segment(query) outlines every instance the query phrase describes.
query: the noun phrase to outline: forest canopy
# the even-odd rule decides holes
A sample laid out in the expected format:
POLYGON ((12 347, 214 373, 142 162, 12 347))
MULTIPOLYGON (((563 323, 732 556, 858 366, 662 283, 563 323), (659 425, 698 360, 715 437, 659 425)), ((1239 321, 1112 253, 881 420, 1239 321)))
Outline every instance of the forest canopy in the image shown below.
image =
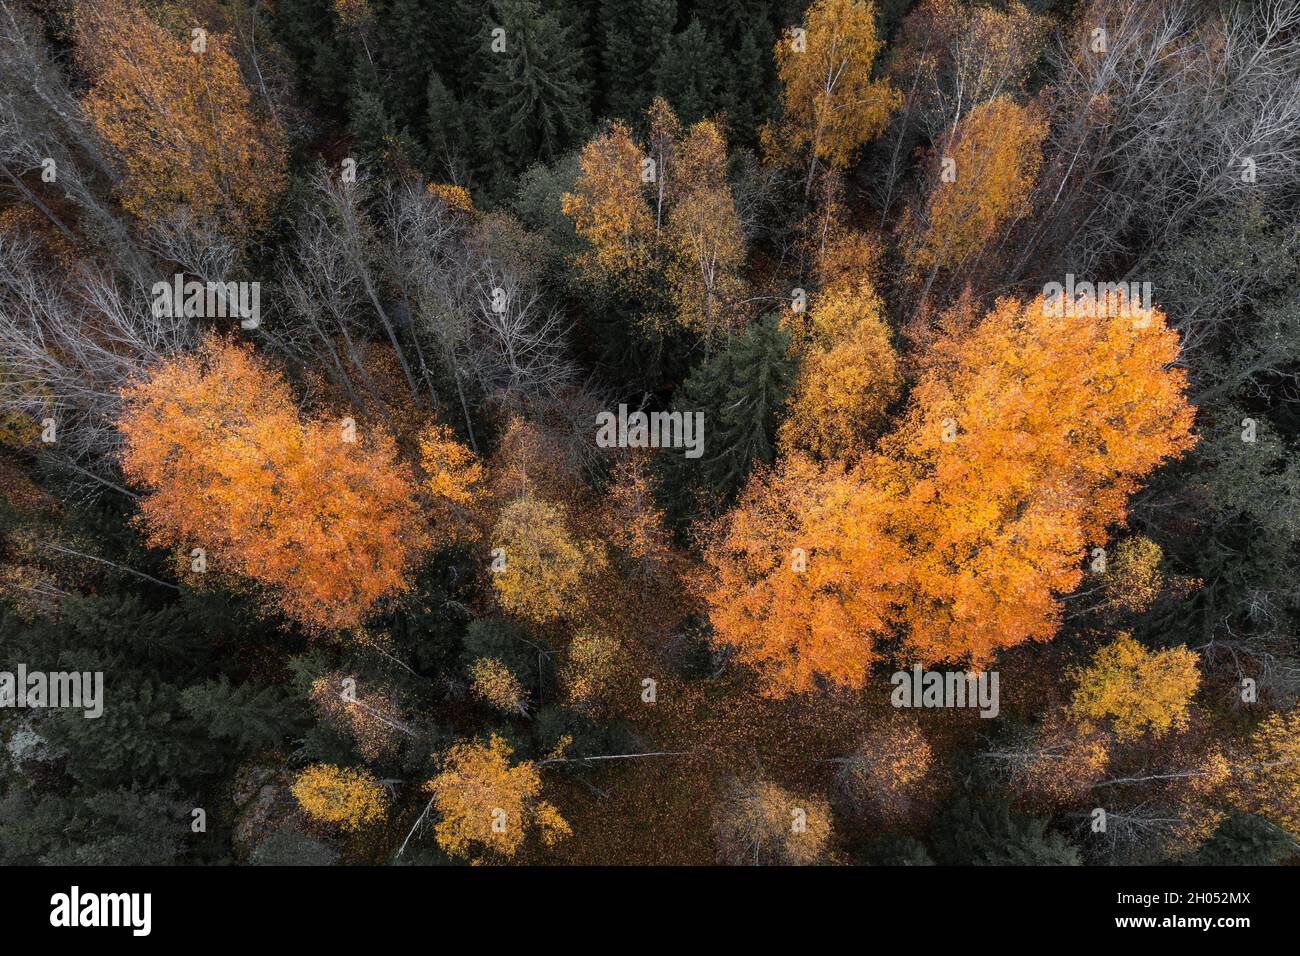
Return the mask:
POLYGON ((0 864, 487 864, 968 865, 1295 864, 1300 833, 1300 4, 1287 0, 314 0, 0 0, 0 864))

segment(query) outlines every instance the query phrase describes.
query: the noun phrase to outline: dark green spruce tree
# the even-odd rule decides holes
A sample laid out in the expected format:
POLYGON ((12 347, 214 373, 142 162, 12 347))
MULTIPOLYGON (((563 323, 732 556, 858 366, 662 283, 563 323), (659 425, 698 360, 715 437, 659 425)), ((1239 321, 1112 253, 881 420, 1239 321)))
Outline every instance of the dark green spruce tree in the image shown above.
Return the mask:
POLYGON ((436 8, 442 5, 432 0, 389 0, 385 10, 378 14, 376 53, 383 76, 383 98, 388 115, 413 138, 418 139, 425 134, 426 96, 430 73, 439 58, 440 38, 436 31, 436 8))
POLYGON ((370 167, 391 161, 400 140, 398 127, 388 109, 379 80, 378 72, 365 57, 357 57, 356 76, 350 92, 349 111, 349 129, 359 157, 370 167))
POLYGON ((537 160, 549 161, 581 138, 590 124, 588 91, 580 80, 582 62, 575 38, 556 13, 544 13, 537 0, 504 0, 494 5, 496 16, 483 27, 479 61, 483 68, 480 99, 484 117, 480 149, 495 162, 494 186, 506 186, 505 178, 515 175, 537 160))
POLYGON ((668 514, 674 522, 682 523, 700 515, 714 514, 735 500, 754 466, 775 461, 775 436, 793 380, 794 366, 787 353, 789 338, 776 314, 752 323, 723 350, 695 368, 673 397, 672 408, 685 414, 704 412, 703 455, 688 459, 682 449, 667 450, 660 458, 668 514))
POLYGON ((671 38, 656 65, 654 75, 656 87, 674 109, 683 125, 691 124, 726 108, 721 49, 698 19, 693 19, 685 30, 671 38))
POLYGON ((474 164, 472 120, 470 114, 445 83, 438 73, 430 73, 426 94, 427 112, 426 122, 427 134, 425 141, 429 175, 435 180, 451 182, 468 187, 474 180, 474 164))
POLYGON ((1213 836, 1184 862, 1193 865, 1229 866, 1251 866, 1278 865, 1300 850, 1300 841, 1286 831, 1267 820, 1252 814, 1232 812, 1222 821, 1213 836))
POLYGON ((320 104, 336 104, 343 99, 351 76, 352 57, 348 44, 336 35, 337 18, 331 0, 280 0, 274 5, 273 28, 276 36, 296 62, 301 91, 307 97, 320 104))
POLYGON ((757 130, 773 116, 776 100, 775 68, 772 58, 773 32, 766 21, 760 21, 742 32, 738 46, 733 50, 726 88, 726 101, 728 105, 728 131, 733 142, 752 146, 757 143, 757 130))
POLYGON ((1078 850, 1059 833, 1049 829, 1047 820, 1023 814, 1012 809, 1009 802, 997 796, 978 794, 962 794, 934 821, 933 848, 938 862, 947 865, 1007 865, 1026 866, 1081 865, 1078 850))
POLYGON ((180 695, 181 704, 188 714, 205 726, 209 735, 220 740, 230 741, 234 746, 250 751, 278 745, 299 716, 298 709, 279 686, 248 683, 233 685, 223 673, 219 678, 186 688, 180 695))
POLYGON ((600 14, 603 43, 603 93, 605 115, 635 123, 648 106, 653 94, 654 70, 672 37, 677 15, 676 0, 602 0, 600 14))

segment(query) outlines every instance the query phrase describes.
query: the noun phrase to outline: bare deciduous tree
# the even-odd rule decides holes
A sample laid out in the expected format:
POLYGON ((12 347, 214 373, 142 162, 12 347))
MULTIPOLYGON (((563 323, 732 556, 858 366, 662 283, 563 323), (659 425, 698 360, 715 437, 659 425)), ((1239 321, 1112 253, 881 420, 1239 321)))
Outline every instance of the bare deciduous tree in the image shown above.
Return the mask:
POLYGON ((0 232, 0 408, 35 421, 54 419, 57 439, 47 447, 57 460, 80 473, 103 479, 113 470, 112 453, 118 443, 114 425, 118 404, 118 389, 166 355, 196 343, 200 332, 192 320, 183 316, 155 316, 149 289, 135 279, 117 277, 106 270, 79 263, 70 273, 58 264, 46 264, 36 238, 14 231, 0 232))
POLYGON ((1040 211, 1027 235, 1015 240, 1020 249, 1014 272, 1018 276, 1036 260, 1050 272, 1063 262, 1080 275, 1118 266, 1138 275, 1167 242, 1246 193, 1267 205, 1290 189, 1300 169, 1300 7, 1290 0, 1263 0, 1255 4, 1204 5, 1184 0, 1099 0, 1077 17, 1073 27, 1060 35, 1051 60, 1059 76, 1053 99, 1052 143, 1056 160, 1041 183, 1040 211))
POLYGON ((440 411, 454 402, 475 445, 470 406, 485 397, 504 402, 556 392, 574 379, 573 366, 566 356, 567 319, 549 301, 537 271, 536 241, 513 218, 500 214, 477 216, 452 208, 446 201, 411 182, 384 183, 373 196, 363 185, 344 183, 322 169, 314 176, 315 198, 303 211, 295 254, 283 269, 280 283, 286 320, 270 334, 289 355, 315 357, 354 396, 378 397, 365 369, 363 344, 380 332, 393 350, 417 404, 440 411))

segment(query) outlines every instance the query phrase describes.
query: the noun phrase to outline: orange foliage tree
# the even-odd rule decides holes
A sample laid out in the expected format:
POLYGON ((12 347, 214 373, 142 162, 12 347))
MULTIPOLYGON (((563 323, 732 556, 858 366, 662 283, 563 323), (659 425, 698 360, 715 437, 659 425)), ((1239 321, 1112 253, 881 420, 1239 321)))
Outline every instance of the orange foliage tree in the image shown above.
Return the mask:
POLYGON ((284 379, 246 348, 210 338, 197 353, 178 356, 159 366, 148 379, 126 389, 119 428, 125 442, 121 460, 127 477, 148 490, 140 503, 141 519, 153 546, 205 549, 215 562, 268 588, 284 614, 308 627, 347 628, 358 626, 377 601, 407 588, 407 570, 427 543, 416 506, 414 480, 397 459, 393 440, 379 429, 358 429, 354 442, 339 421, 301 419, 284 379))
POLYGON ((638 572, 647 572, 670 557, 671 549, 663 511, 657 502, 650 472, 650 455, 633 451, 615 465, 601 515, 607 537, 633 564, 638 572))
POLYGON ((1123 519, 1125 502, 1147 472, 1191 447, 1193 410, 1184 398, 1185 374, 1172 366, 1178 356, 1178 338, 1157 309, 1143 321, 1097 308, 1065 321, 1048 314, 1041 297, 1026 303, 1007 297, 978 319, 967 304, 949 312, 924 360, 905 418, 883 444, 902 495, 891 519, 892 534, 905 545, 908 579, 901 608, 910 651, 922 659, 987 661, 997 649, 1053 635, 1059 623, 1059 595, 1073 591, 1081 579, 1085 546, 1105 544, 1105 526, 1123 519))
POLYGON ((1178 341, 1157 309, 1140 322, 1096 308, 1065 323, 1045 313, 1042 298, 1026 303, 1007 297, 981 318, 965 306, 948 314, 924 358, 904 419, 881 443, 881 454, 864 456, 850 472, 838 464, 818 466, 795 456, 770 475, 758 476, 712 538, 704 556, 712 572, 705 593, 716 642, 734 646, 741 661, 757 665, 771 694, 811 690, 818 680, 860 687, 883 639, 899 636, 914 659, 988 661, 998 649, 1054 635, 1060 616, 1059 596, 1079 585, 1086 544, 1104 543, 1106 525, 1123 519, 1125 501, 1148 471, 1192 446, 1192 412, 1183 395, 1185 375, 1173 367, 1178 341), (791 570, 791 554, 806 555, 806 571, 791 570))
POLYGON ((181 38, 167 31, 126 0, 79 0, 75 6, 76 51, 93 84, 82 102, 86 112, 125 170, 120 189, 123 206, 137 216, 152 218, 183 205, 199 216, 217 215, 225 221, 231 234, 239 238, 267 222, 273 201, 286 183, 286 148, 283 134, 273 122, 255 115, 249 93, 223 34, 206 32, 181 38))
POLYGON ((424 476, 423 488, 431 498, 425 509, 434 528, 435 543, 449 544, 472 539, 478 536, 479 505, 487 495, 485 469, 469 447, 459 441, 450 427, 440 423, 431 423, 419 436, 420 461, 424 476))
POLYGON ((756 666, 766 692, 775 696, 814 689, 818 677, 839 685, 860 686, 879 654, 873 638, 887 627, 892 595, 902 580, 896 546, 884 535, 879 494, 834 462, 821 465, 797 454, 781 462, 776 470, 754 477, 737 505, 715 530, 704 555, 709 567, 704 590, 716 642, 732 646, 739 661, 756 666))

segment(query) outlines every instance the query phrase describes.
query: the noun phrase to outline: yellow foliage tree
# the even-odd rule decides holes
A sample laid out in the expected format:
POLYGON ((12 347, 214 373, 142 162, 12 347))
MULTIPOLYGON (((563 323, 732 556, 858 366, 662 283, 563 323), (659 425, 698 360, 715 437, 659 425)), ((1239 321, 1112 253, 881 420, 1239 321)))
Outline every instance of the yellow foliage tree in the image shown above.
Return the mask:
POLYGON ((540 416, 527 418, 514 414, 506 424, 498 440, 487 468, 490 492, 497 501, 510 502, 527 492, 571 511, 584 507, 589 494, 581 462, 574 454, 570 437, 540 416))
POLYGON ((958 0, 922 0, 906 15, 897 44, 892 45, 889 72, 897 86, 909 88, 909 110, 919 111, 920 127, 936 142, 953 128, 968 111, 1002 93, 1019 95, 1033 75, 1044 41, 1051 35, 1053 23, 1048 16, 1033 14, 1016 0, 997 7, 958 0))
POLYGON ((1059 805, 1079 800, 1100 780, 1109 762, 1111 736, 1090 722, 1075 720, 1064 707, 1046 717, 1044 723, 1012 747, 987 752, 983 755, 1000 770, 1016 792, 1046 804, 1059 805))
POLYGON ((590 710, 620 674, 625 656, 619 641, 605 630, 593 627, 583 627, 575 633, 569 647, 567 657, 560 674, 569 702, 579 709, 590 710))
POLYGON ((953 177, 942 177, 929 198, 925 230, 908 246, 908 258, 916 268, 931 269, 960 264, 982 248, 1004 223, 1029 213, 1029 195, 1042 162, 1042 144, 1048 130, 1047 120, 1031 107, 1023 107, 1003 96, 976 107, 958 126, 942 158, 953 177))
POLYGON ((710 342, 730 332, 741 316, 736 307, 744 287, 739 272, 745 260, 746 244, 731 189, 725 178, 726 142, 719 127, 709 120, 694 124, 681 146, 674 202, 669 213, 666 240, 670 252, 667 273, 677 312, 677 321, 684 327, 693 330, 710 342))
POLYGON ((875 307, 878 301, 870 291, 858 294, 838 292, 820 298, 813 319, 813 334, 830 338, 829 345, 810 347, 800 363, 789 414, 778 430, 778 440, 783 454, 800 450, 821 458, 848 460, 863 454, 869 441, 881 432, 888 408, 898 396, 901 384, 896 355, 890 340, 890 332, 875 307), (852 323, 846 331, 838 334, 838 326, 846 319, 852 323), (828 336, 822 329, 833 329, 828 336))
POLYGON ((1183 579, 1168 579, 1160 570, 1163 552, 1159 545, 1144 536, 1134 534, 1118 542, 1108 560, 1104 588, 1106 606, 1130 613, 1140 613, 1149 609, 1158 596, 1167 589, 1182 591, 1195 587, 1196 582, 1183 579))
POLYGON ((499 659, 486 657, 475 660, 470 668, 471 690, 474 696, 505 713, 528 717, 527 693, 513 673, 499 659))
POLYGON ((828 803, 819 797, 797 797, 761 775, 750 781, 732 780, 714 805, 713 826, 719 862, 728 865, 811 865, 822 859, 831 831, 831 819, 828 803))
POLYGON ((442 201, 449 208, 459 214, 468 216, 475 213, 472 198, 469 192, 465 187, 447 183, 430 183, 425 187, 428 194, 442 201))
POLYGON ((402 709, 397 692, 385 686, 358 682, 354 675, 342 672, 332 672, 313 681, 309 694, 318 720, 340 734, 351 739, 362 757, 368 761, 378 761, 395 756, 405 733, 408 737, 414 731, 402 719, 402 709))
POLYGON ((311 817, 338 825, 342 830, 354 831, 383 819, 387 812, 388 802, 387 792, 368 771, 344 769, 328 764, 316 764, 303 769, 297 776, 291 790, 303 810, 311 817))
POLYGON ((76 52, 92 83, 82 105, 125 171, 119 187, 124 208, 148 220, 185 205, 198 217, 220 216, 231 235, 241 239, 267 222, 273 202, 286 184, 286 148, 283 134, 272 121, 255 115, 250 96, 223 34, 207 32, 183 38, 172 35, 126 0, 78 0, 75 7, 76 52))
POLYGON ((837 775, 837 784, 845 800, 853 809, 870 814, 886 824, 896 824, 906 820, 928 788, 927 783, 934 765, 933 751, 916 721, 908 717, 895 716, 867 732, 849 756, 837 759, 840 769, 837 775))
POLYGON ((1234 800, 1242 808, 1271 819, 1294 834, 1300 833, 1300 707, 1285 712, 1272 714, 1257 726, 1249 740, 1246 766, 1241 773, 1240 785, 1235 791, 1234 800))
MULTIPOLYGON (((577 256, 576 265, 586 275, 597 280, 639 285, 652 281, 663 268, 673 303, 672 321, 703 336, 710 344, 743 318, 736 308, 745 287, 739 273, 746 256, 746 242, 726 173, 728 143, 718 123, 708 120, 694 124, 682 139, 676 116, 663 98, 656 98, 646 115, 650 141, 643 150, 623 123, 615 122, 587 143, 579 157, 580 170, 573 192, 562 195, 561 207, 589 248, 577 256)), ((645 316, 650 323, 668 322, 667 317, 645 316)))
POLYGON ((1072 702, 1072 710, 1077 716, 1089 719, 1110 719, 1117 739, 1124 741, 1148 732, 1160 737, 1171 729, 1180 729, 1186 725, 1189 704, 1199 685, 1198 655, 1185 647, 1150 652, 1126 633, 1120 633, 1113 641, 1098 650, 1089 666, 1073 673, 1077 683, 1072 702))
POLYGON ((655 97, 646 113, 646 126, 649 130, 648 145, 649 158, 653 160, 655 171, 651 201, 655 215, 655 228, 657 232, 663 227, 664 215, 677 174, 676 163, 679 153, 680 123, 674 111, 663 97, 655 97))
POLYGON ((374 13, 368 0, 334 0, 333 4, 335 11, 343 25, 350 30, 359 30, 365 27, 373 21, 374 13))
POLYGON ((589 141, 579 155, 580 173, 573 192, 562 195, 562 210, 573 222, 576 230, 590 245, 590 251, 579 256, 579 266, 592 275, 607 279, 635 280, 647 263, 655 231, 655 220, 643 190, 642 171, 643 153, 633 141, 629 130, 622 122, 614 122, 607 131, 589 141))
POLYGON ((604 565, 604 556, 596 545, 573 538, 561 509, 539 498, 527 494, 504 509, 493 532, 493 544, 504 559, 504 567, 493 571, 492 582, 497 598, 504 610, 537 623, 543 623, 571 616, 583 604, 583 578, 604 565))
MULTIPOLYGON (((784 152, 809 146, 811 155, 805 190, 810 192, 819 160, 838 168, 848 166, 858 148, 883 130, 902 97, 886 83, 872 78, 872 63, 883 42, 876 33, 874 4, 861 0, 815 0, 807 9, 801 34, 793 31, 775 45, 777 71, 783 86, 784 120, 776 135, 784 152)), ((774 131, 768 131, 767 139, 771 141, 774 131)))
POLYGON ((472 451, 458 440, 450 427, 434 422, 424 429, 419 438, 420 460, 424 475, 423 488, 432 498, 427 509, 437 542, 447 544, 474 538, 476 534, 477 505, 487 493, 485 485, 485 470, 472 451))
POLYGON ((455 744, 442 756, 442 771, 425 785, 441 818, 435 828, 437 843, 451 856, 466 858, 479 854, 510 859, 517 854, 530 830, 536 829, 545 845, 552 846, 572 833, 569 825, 553 805, 539 798, 541 783, 535 763, 527 760, 511 766, 512 749, 502 737, 492 734, 486 744, 475 742, 455 744))

